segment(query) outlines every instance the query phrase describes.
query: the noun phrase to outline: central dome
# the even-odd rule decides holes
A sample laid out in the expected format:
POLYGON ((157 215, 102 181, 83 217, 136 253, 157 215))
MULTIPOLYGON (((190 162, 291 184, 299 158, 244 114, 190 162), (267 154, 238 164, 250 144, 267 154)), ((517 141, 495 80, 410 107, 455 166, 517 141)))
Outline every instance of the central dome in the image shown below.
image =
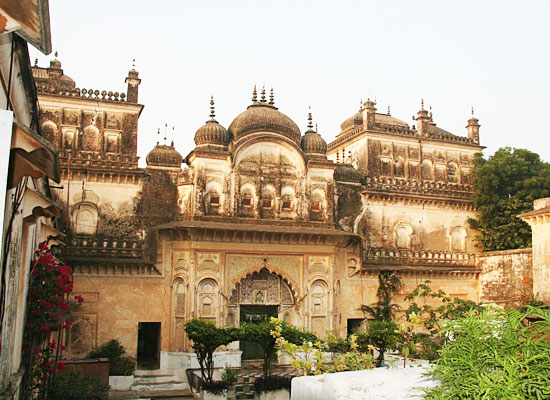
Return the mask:
POLYGON ((248 135, 261 132, 269 132, 283 135, 299 146, 301 141, 301 133, 299 127, 289 117, 282 113, 273 105, 272 101, 267 103, 263 95, 261 100, 256 102, 256 98, 253 98, 253 103, 242 113, 235 118, 229 127, 229 132, 236 142, 248 135))

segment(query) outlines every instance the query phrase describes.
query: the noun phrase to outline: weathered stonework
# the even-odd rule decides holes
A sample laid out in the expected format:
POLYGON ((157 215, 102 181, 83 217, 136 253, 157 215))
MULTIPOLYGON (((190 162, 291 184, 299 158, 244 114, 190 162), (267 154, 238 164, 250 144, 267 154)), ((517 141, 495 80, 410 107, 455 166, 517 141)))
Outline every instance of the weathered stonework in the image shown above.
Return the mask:
POLYGON ((455 136, 437 127, 425 109, 418 113, 418 129, 386 114, 376 113, 375 104, 367 101, 361 111, 343 123, 340 135, 329 146, 313 128, 310 115, 308 129, 303 135, 294 122, 275 107, 273 98, 253 96, 252 104, 226 129, 216 121, 212 100, 210 119, 195 132, 195 147, 184 159, 172 144, 158 144, 147 154, 147 168, 137 168, 137 123, 142 106, 137 104, 138 72, 128 73, 128 98, 75 89, 74 84, 60 88, 48 69, 38 69, 43 127, 59 148, 63 167, 63 188, 56 194, 65 211, 68 244, 64 257, 75 269, 75 291, 93 299, 74 312, 76 328, 70 335, 69 353, 79 357, 91 348, 116 336, 133 356, 142 357, 145 329, 158 329, 152 340, 160 343, 159 351, 188 351, 190 347, 183 330, 185 322, 198 316, 228 327, 267 313, 311 330, 324 337, 326 328, 343 335, 365 317, 360 305, 375 303, 379 270, 398 270, 405 284, 396 301, 402 304, 407 293, 429 278, 435 290, 444 289, 449 295, 479 301, 481 281, 486 289, 492 286, 490 275, 480 280, 479 257, 467 219, 476 215, 470 197, 472 189, 470 178, 473 154, 480 150, 477 120, 468 122, 468 138, 455 136))
POLYGON ((480 277, 480 300, 484 303, 494 303, 498 305, 507 306, 519 305, 531 296, 533 292, 533 276, 532 249, 520 249, 518 250, 498 251, 482 253, 479 257, 480 277))

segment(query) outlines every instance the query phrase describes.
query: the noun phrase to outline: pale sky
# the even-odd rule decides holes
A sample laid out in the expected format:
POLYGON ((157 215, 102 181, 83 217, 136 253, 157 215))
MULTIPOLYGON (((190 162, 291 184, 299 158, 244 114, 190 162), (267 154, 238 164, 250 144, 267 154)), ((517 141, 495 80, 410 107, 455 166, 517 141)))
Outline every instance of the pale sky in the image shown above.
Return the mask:
MULTIPOLYGON (((249 105, 253 85, 275 87, 275 105, 305 132, 309 105, 320 133, 328 143, 340 132, 340 123, 358 110, 360 99, 376 98, 378 111, 385 113, 389 104, 393 116, 412 124, 411 117, 419 110, 422 97, 427 107, 432 106, 434 121, 438 126, 455 134, 467 135, 465 127, 473 105, 480 122, 480 141, 488 155, 505 146, 527 149, 539 153, 544 160, 550 161, 550 124, 545 120, 550 111, 550 1, 305 1, 215 0, 209 1, 49 0, 53 50, 58 52, 65 73, 75 80, 77 87, 126 92, 125 78, 134 58, 141 80, 139 102, 145 105, 139 124, 138 154, 144 167, 145 156, 157 141, 157 128, 168 124, 168 141, 172 140, 172 125, 176 149, 185 157, 194 147, 193 137, 197 129, 208 119, 210 94, 216 100, 216 119, 227 129, 233 119, 249 105)), ((31 46, 31 59, 38 58, 40 66, 47 66, 54 55, 44 56, 31 46)))

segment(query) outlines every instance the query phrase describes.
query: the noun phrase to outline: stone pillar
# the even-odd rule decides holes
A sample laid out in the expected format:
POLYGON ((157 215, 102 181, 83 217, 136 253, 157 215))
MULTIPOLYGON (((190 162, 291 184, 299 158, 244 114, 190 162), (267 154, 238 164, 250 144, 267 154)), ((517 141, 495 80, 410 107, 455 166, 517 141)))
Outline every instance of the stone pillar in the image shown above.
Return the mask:
POLYGON ((532 236, 533 284, 533 293, 538 299, 547 303, 550 302, 550 198, 543 198, 534 201, 534 211, 517 216, 528 223, 532 229, 532 236))

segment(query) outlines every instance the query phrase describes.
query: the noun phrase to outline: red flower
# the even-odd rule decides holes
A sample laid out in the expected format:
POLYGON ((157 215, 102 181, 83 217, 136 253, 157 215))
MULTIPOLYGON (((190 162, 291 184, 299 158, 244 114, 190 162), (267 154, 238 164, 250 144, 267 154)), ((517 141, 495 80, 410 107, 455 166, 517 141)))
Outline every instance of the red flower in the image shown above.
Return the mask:
POLYGON ((60 308, 65 311, 67 311, 69 308, 69 304, 65 302, 63 302, 60 304, 60 308))
POLYGON ((79 303, 82 303, 84 300, 82 296, 80 295, 78 295, 74 297, 79 303))
POLYGON ((45 323, 41 323, 39 329, 43 332, 48 332, 52 329, 51 328, 49 325, 45 323))
POLYGON ((58 362, 58 367, 61 371, 65 370, 65 364, 62 362, 58 362))
POLYGON ((66 319, 65 322, 65 323, 62 327, 62 328, 67 329, 69 329, 71 325, 71 321, 70 319, 66 319))

